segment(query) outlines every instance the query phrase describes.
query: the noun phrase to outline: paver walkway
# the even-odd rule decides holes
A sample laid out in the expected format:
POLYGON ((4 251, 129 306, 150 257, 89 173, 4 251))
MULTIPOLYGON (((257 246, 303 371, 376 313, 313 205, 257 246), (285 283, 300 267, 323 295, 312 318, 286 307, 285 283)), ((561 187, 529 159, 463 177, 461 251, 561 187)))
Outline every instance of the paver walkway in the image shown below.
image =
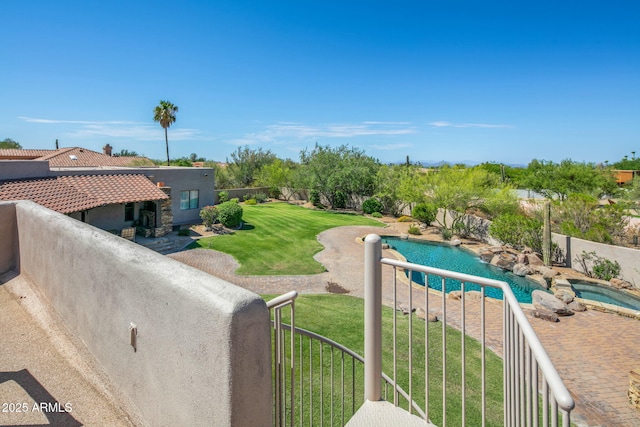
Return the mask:
MULTIPOLYGON (((640 426, 640 413, 629 404, 627 397, 629 371, 640 366, 640 322, 619 316, 590 310, 570 317, 564 317, 556 324, 529 317, 531 323, 576 402, 576 407, 571 420, 582 426, 640 426)), ((341 227, 322 232, 317 238, 326 248, 314 257, 327 268, 327 272, 311 276, 238 276, 233 273, 238 266, 237 262, 229 255, 211 250, 197 249, 174 253, 171 257, 260 294, 279 294, 292 290, 302 293, 323 293, 329 281, 335 282, 357 296, 363 296, 364 246, 356 239, 369 233, 398 234, 394 230, 369 227, 341 227)), ((501 302, 493 301, 487 305, 487 339, 490 346, 501 354, 501 302)), ((394 294, 389 286, 392 269, 383 269, 383 301, 390 305, 394 294)), ((474 310, 468 310, 466 320, 469 335, 477 335, 478 329, 473 321, 475 314, 474 310)), ((455 325, 459 323, 459 310, 447 308, 449 322, 455 325)), ((407 300, 407 286, 400 288, 398 295, 400 304, 407 300)), ((382 256, 393 257, 385 251, 382 256)))

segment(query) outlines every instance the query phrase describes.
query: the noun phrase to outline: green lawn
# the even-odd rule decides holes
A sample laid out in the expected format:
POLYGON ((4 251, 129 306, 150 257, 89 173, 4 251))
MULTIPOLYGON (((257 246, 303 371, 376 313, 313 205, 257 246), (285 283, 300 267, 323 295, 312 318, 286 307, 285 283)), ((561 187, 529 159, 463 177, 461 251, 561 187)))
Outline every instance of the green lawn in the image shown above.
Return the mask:
POLYGON ((324 248, 317 242, 317 235, 323 231, 339 226, 356 225, 383 226, 381 222, 358 215, 341 214, 303 208, 285 203, 276 202, 257 205, 243 205, 243 218, 244 226, 233 234, 203 238, 192 244, 189 248, 211 248, 231 255, 242 265, 236 272, 243 275, 306 275, 324 272, 323 266, 314 260, 313 256, 324 248))
MULTIPOLYGON (((364 300, 344 295, 300 295, 296 300, 296 326, 327 337, 363 355, 364 300)), ((461 346, 462 334, 453 328, 447 328, 447 408, 447 425, 461 425, 461 346)), ((442 323, 428 323, 429 333, 429 416, 436 425, 442 425, 442 323)), ((465 336, 466 352, 466 425, 481 425, 481 409, 480 344, 475 340, 465 336)), ((486 379, 487 383, 487 426, 503 424, 502 388, 502 359, 487 349, 486 379)), ((341 359, 336 357, 333 370, 326 349, 323 364, 326 379, 319 380, 320 365, 317 345, 314 351, 314 401, 313 406, 314 420, 313 425, 319 425, 319 394, 320 383, 324 383, 324 414, 330 414, 330 386, 341 387, 341 359), (334 371, 334 380, 330 380, 330 371, 334 371)), ((425 372, 424 361, 424 333, 425 323, 413 316, 413 344, 414 364, 413 368, 414 400, 424 409, 425 372)), ((408 392, 408 317, 398 313, 398 336, 405 338, 398 341, 398 382, 408 392)), ((385 307, 383 311, 383 371, 392 377, 393 345, 392 335, 393 319, 393 310, 385 307)), ((355 409, 363 402, 363 370, 360 364, 355 371, 355 409)), ((349 360, 345 377, 347 393, 345 419, 352 415, 351 390, 351 366, 349 360)), ((342 425, 342 403, 337 401, 334 405, 334 418, 330 425, 342 425)), ((302 413, 305 420, 303 424, 308 426, 310 392, 304 389, 305 408, 302 413)), ((302 361, 309 360, 307 344, 304 340, 302 361)), ((309 380, 308 365, 303 370, 305 388, 309 380)), ((287 308, 284 312, 285 323, 289 323, 287 308)), ((390 389, 386 400, 394 401, 390 389)), ((301 416, 298 408, 296 418, 296 425, 301 416)), ((262 295, 267 301, 275 296, 262 295)))

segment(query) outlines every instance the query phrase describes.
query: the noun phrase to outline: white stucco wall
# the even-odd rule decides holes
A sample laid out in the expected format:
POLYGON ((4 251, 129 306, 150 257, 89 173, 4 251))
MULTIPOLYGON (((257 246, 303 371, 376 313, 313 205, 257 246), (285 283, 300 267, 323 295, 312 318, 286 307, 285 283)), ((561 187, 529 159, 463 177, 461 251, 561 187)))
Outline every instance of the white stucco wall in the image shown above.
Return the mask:
MULTIPOLYGON (((19 245, 20 274, 25 274, 37 285, 71 331, 82 340, 120 391, 140 412, 149 426, 202 425, 270 426, 272 413, 269 316, 265 303, 257 295, 101 230, 79 222, 30 202, 0 203, 0 233, 16 225, 19 245), (138 326, 137 351, 130 345, 130 323, 138 326), (15 204, 15 216, 12 220, 11 206, 15 204)), ((16 257, 5 253, 14 243, 0 243, 0 268, 16 257)))

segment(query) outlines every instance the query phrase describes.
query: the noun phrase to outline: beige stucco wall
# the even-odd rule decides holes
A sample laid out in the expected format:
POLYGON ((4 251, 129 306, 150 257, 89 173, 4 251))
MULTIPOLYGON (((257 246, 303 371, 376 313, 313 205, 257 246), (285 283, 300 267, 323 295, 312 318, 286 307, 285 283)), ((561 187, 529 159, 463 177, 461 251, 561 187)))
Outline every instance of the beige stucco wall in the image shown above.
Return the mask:
MULTIPOLYGON (((267 426, 272 422, 269 315, 264 301, 252 293, 103 231, 29 202, 0 203, 0 233, 10 228, 11 205, 15 205, 15 222, 19 241, 20 273, 26 275, 37 285, 70 330, 82 340, 126 399, 136 406, 150 426, 201 425, 267 426), (130 345, 130 323, 138 326, 137 351, 130 345)), ((8 243, 0 243, 0 267, 6 264, 8 243)))
POLYGON ((583 251, 588 252, 595 252, 597 256, 619 262, 621 269, 620 277, 634 285, 635 288, 640 288, 640 250, 636 249, 593 242, 577 238, 568 238, 564 235, 552 233, 552 239, 558 246, 564 255, 566 265, 575 269, 580 269, 579 265, 575 261, 577 256, 581 255, 583 251))

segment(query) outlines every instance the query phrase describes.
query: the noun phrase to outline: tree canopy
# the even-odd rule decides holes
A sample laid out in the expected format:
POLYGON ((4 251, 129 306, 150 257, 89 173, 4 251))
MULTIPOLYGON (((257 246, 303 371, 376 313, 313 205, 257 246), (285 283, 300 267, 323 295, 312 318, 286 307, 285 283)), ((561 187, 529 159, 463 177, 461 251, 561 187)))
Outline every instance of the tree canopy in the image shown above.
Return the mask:
POLYGON ((574 193, 589 194, 597 197, 601 197, 606 194, 614 194, 617 189, 615 178, 610 170, 597 166, 592 163, 581 163, 566 159, 557 164, 551 161, 533 159, 529 164, 522 180, 524 186, 541 194, 550 199, 566 200, 569 195, 574 193))
POLYGON ((248 187, 252 186, 259 176, 260 172, 263 167, 277 161, 277 156, 269 150, 263 151, 261 147, 256 150, 246 147, 238 147, 236 151, 231 154, 231 161, 227 160, 228 165, 227 170, 233 183, 239 187, 248 187))
POLYGON ((167 166, 170 166, 170 162, 168 140, 168 135, 167 130, 176 120, 176 114, 178 111, 178 107, 170 102, 165 100, 161 100, 154 110, 154 121, 159 123, 164 128, 165 134, 166 149, 167 161, 167 166))
POLYGON ((0 141, 0 148, 5 149, 22 149, 22 146, 16 141, 10 138, 5 138, 4 140, 0 141))
POLYGON ((300 155, 300 160, 303 170, 303 182, 308 189, 317 191, 332 207, 342 204, 345 197, 349 198, 353 196, 370 196, 374 194, 376 173, 379 167, 377 160, 365 155, 364 151, 356 148, 343 145, 333 148, 329 146, 323 146, 316 144, 313 151, 303 150, 300 155))

